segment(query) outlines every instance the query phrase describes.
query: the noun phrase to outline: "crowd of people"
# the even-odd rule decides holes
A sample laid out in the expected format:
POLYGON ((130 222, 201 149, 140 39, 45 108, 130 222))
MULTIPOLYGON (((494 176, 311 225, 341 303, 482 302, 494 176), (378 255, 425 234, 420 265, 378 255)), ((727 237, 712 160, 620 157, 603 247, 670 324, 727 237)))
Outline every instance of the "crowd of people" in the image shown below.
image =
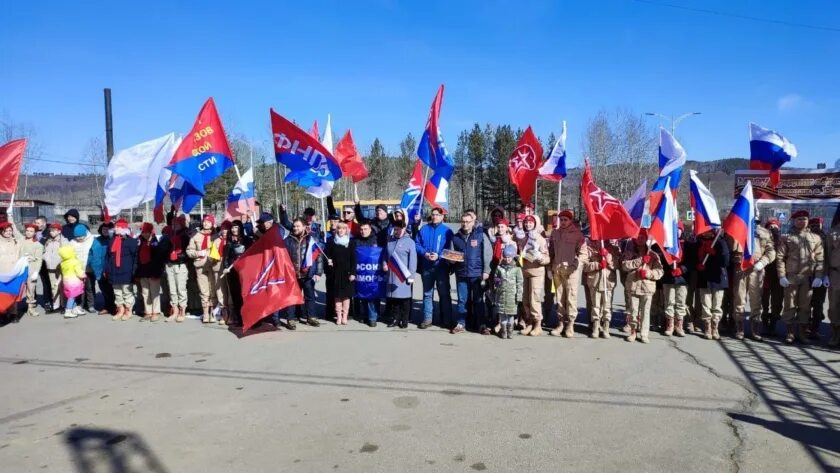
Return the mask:
MULTIPOLYGON (((665 336, 681 336, 696 330, 705 339, 718 340, 725 325, 735 338, 774 336, 777 322, 782 321, 787 344, 817 339, 829 296, 830 346, 840 346, 840 225, 824 233, 822 220, 801 209, 792 215, 789 231, 783 235, 779 220, 770 218, 756 229, 750 264, 743 264, 745 251, 729 236, 712 231, 696 236, 679 224, 680 259, 668 265, 661 249, 650 241, 644 228, 634 239, 595 241, 585 237, 571 210, 559 211, 546 227, 528 206, 508 217, 505 209, 495 208, 483 224, 474 210, 463 212, 457 231, 445 223, 446 210, 434 207, 425 221, 408 219, 404 211, 377 206, 372 219, 363 218, 360 204, 337 211, 328 198, 329 226, 323 229, 311 207, 292 220, 281 206, 278 220, 265 211, 258 218, 217 222, 212 215, 204 216, 197 228, 191 228, 185 216, 170 213, 159 237, 154 224, 142 223, 135 235, 126 220, 100 224, 95 235, 74 209, 64 214, 64 223, 49 223, 43 216, 23 226, 24 233, 11 221, 0 223, 0 272, 9 272, 21 257, 27 258, 30 276, 26 290, 27 315, 39 316, 36 288, 40 278, 45 313, 62 313, 66 319, 94 312, 97 289, 105 303, 97 312, 117 321, 131 320, 184 322, 192 306, 205 324, 241 325, 242 293, 234 262, 259 238, 272 230, 282 232, 304 302, 268 316, 265 322, 295 330, 298 322, 318 327, 324 318, 345 326, 351 317, 374 328, 382 320, 390 327, 407 328, 411 315, 413 287, 417 275, 423 291, 421 330, 438 323, 455 335, 469 330, 509 340, 515 332, 528 336, 542 336, 544 328, 553 336, 575 337, 579 288, 584 287, 590 338, 610 338, 614 292, 621 281, 625 304, 622 332, 626 340, 648 343, 651 328, 660 328, 665 336), (355 289, 358 247, 380 247, 385 297, 361 299, 355 289), (319 318, 315 283, 325 278, 326 314, 319 318), (453 274, 457 299, 453 309, 450 284, 453 274), (435 320, 434 293, 438 293, 438 316, 435 320)), ((16 323, 22 316, 14 306, 3 316, 16 323)))

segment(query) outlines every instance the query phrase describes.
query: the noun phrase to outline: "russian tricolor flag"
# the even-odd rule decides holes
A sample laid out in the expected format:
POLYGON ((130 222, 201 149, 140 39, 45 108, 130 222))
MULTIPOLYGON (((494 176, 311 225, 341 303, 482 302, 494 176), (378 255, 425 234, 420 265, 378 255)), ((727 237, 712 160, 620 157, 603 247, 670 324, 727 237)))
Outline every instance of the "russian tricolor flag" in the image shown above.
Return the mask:
POLYGON ((309 241, 304 257, 304 261, 302 262, 301 269, 306 270, 313 266, 320 256, 322 252, 320 245, 318 245, 315 239, 310 235, 309 241))
POLYGON ((779 181, 779 169, 786 163, 797 156, 797 150, 794 144, 775 131, 763 128, 753 123, 750 123, 750 169, 757 170, 769 170, 771 177, 771 185, 774 189, 779 181))
POLYGON ((707 187, 702 182, 697 175, 696 171, 690 169, 690 203, 691 207, 694 212, 694 235, 700 235, 709 231, 715 230, 721 228, 721 222, 718 208, 715 199, 707 187))
POLYGON ((650 238, 654 240, 661 248, 668 264, 671 264, 681 259, 681 250, 678 237, 678 222, 679 216, 674 197, 671 191, 670 182, 670 178, 667 178, 660 203, 653 215, 650 228, 648 232, 650 238))
POLYGON ((412 276, 411 272, 403 261, 398 258, 395 254, 390 254, 387 262, 389 269, 397 278, 402 284, 404 282, 412 276))
POLYGON ((563 121, 561 133, 553 147, 548 157, 539 170, 539 175, 544 179, 557 182, 561 181, 567 175, 566 164, 566 152, 565 145, 567 133, 565 120, 563 121))
POLYGON ((448 153, 445 146, 439 124, 439 117, 441 109, 444 90, 444 85, 442 84, 439 89, 432 104, 426 127, 418 146, 417 154, 419 159, 430 168, 432 169, 435 174, 441 176, 442 180, 447 181, 453 174, 455 165, 448 153))
POLYGON ((634 221, 640 226, 644 215, 645 202, 647 194, 647 179, 645 179, 640 186, 634 193, 623 205, 634 221))
POLYGON ((7 273, 0 274, 0 312, 5 313, 15 304, 23 299, 25 288, 29 275, 28 262, 26 257, 22 257, 17 262, 12 270, 7 273))
POLYGON ((400 207, 406 212, 408 222, 414 222, 416 216, 420 210, 422 203, 420 197, 422 185, 422 162, 418 160, 415 165, 413 173, 401 199, 400 207))
POLYGON ((733 238, 744 250, 743 252, 742 269, 747 269, 753 265, 752 257, 754 253, 755 219, 755 204, 753 195, 751 182, 748 180, 740 195, 734 204, 732 210, 723 223, 722 230, 733 238))
POLYGON ((426 199, 434 209, 435 208, 439 207, 448 212, 448 188, 449 184, 448 179, 441 175, 436 173, 427 181, 424 193, 426 199))
POLYGON ((659 205, 667 181, 670 180, 670 188, 675 198, 681 181, 682 169, 686 162, 687 158, 686 152, 677 140, 664 128, 660 127, 659 162, 660 173, 658 178, 654 185, 650 195, 650 208, 656 209, 659 205))
POLYGON ((225 216, 225 220, 232 220, 246 214, 248 210, 255 208, 255 187, 252 168, 243 173, 231 192, 227 198, 225 216))

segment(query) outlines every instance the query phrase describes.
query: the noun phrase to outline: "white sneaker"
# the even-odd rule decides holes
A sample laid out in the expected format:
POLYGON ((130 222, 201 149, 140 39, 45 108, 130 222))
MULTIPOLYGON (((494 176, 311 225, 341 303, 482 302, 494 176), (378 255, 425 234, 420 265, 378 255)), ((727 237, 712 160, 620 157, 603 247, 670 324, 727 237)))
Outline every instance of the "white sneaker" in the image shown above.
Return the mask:
POLYGON ((75 306, 73 310, 73 313, 78 316, 79 315, 86 315, 87 312, 81 307, 79 306, 75 306))
POLYGON ((73 309, 70 310, 66 309, 65 309, 63 313, 63 317, 66 318, 75 318, 79 315, 75 313, 73 309))

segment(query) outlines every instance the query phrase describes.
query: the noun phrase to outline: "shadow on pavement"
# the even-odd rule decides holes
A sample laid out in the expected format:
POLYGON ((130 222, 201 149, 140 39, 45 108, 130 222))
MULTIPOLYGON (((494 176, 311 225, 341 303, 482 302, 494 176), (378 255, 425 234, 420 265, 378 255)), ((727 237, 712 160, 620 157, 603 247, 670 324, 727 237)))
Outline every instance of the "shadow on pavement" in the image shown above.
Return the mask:
POLYGON ((140 436, 134 433, 92 428, 74 428, 64 433, 64 440, 70 451, 75 468, 78 473, 164 473, 168 471, 140 436))
POLYGON ((814 356, 813 350, 823 348, 797 345, 790 346, 774 341, 759 343, 726 339, 720 344, 734 364, 740 369, 759 397, 773 415, 763 418, 741 413, 729 413, 733 420, 764 427, 799 443, 823 471, 838 471, 840 465, 840 374, 828 364, 814 356))

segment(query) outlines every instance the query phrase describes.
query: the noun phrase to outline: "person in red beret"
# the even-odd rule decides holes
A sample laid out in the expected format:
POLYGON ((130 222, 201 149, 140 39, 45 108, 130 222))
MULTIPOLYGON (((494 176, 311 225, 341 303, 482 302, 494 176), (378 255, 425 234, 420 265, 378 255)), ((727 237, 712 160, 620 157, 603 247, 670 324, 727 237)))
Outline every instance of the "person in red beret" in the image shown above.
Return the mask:
POLYGON ((161 278, 164 271, 164 260, 159 241, 154 231, 154 224, 146 222, 141 225, 141 231, 138 240, 139 245, 137 269, 135 275, 139 283, 142 301, 144 309, 142 321, 148 321, 155 322, 160 319, 161 313, 160 293, 161 287, 161 278))
POLYGON ((189 270, 187 266, 188 258, 186 251, 190 243, 186 215, 180 215, 172 220, 172 231, 170 235, 164 235, 159 244, 164 261, 170 304, 169 317, 165 321, 183 322, 185 320, 188 301, 187 287, 189 270))
POLYGON ((641 229, 634 241, 624 251, 621 262, 622 270, 626 272, 625 286, 630 297, 626 304, 626 323, 630 326, 627 341, 634 342, 638 338, 641 343, 649 343, 650 310, 652 299, 656 291, 656 282, 665 274, 661 259, 649 246, 647 229, 641 229))
POLYGON ((523 228, 521 234, 515 234, 518 251, 522 256, 523 292, 522 303, 523 313, 522 322, 524 326, 523 331, 530 336, 538 336, 542 334, 542 306, 545 290, 545 266, 550 263, 550 259, 547 242, 537 227, 538 223, 534 215, 517 214, 523 219, 523 228))
MULTIPOLYGON (((823 278, 823 283, 821 287, 817 287, 813 289, 811 300, 811 315, 808 333, 810 339, 818 340, 820 327, 825 317, 824 307, 827 296, 829 281, 827 271, 823 278)), ((811 233, 821 238, 824 249, 826 246, 826 240, 827 236, 824 230, 824 219, 821 217, 813 217, 809 219, 808 225, 811 233)))
POLYGON ((834 348, 840 346, 840 223, 835 223, 826 237, 825 242, 826 246, 825 255, 825 260, 827 268, 827 273, 824 277, 824 286, 829 288, 829 295, 828 314, 831 327, 831 335, 827 346, 834 348))
POLYGON ((762 323, 761 325, 762 314, 761 299, 767 273, 766 269, 774 265, 776 257, 776 250, 771 232, 757 224, 753 242, 752 264, 748 267, 741 269, 744 251, 740 244, 727 237, 727 241, 731 246, 731 256, 734 269, 732 279, 733 314, 736 326, 735 331, 735 339, 743 340, 745 332, 746 309, 749 305, 752 338, 757 341, 761 341, 762 323))
POLYGON ((562 335, 569 338, 574 337, 574 324, 577 314, 577 291, 581 284, 581 266, 585 261, 586 253, 584 236, 573 220, 575 214, 569 209, 561 211, 558 215, 558 227, 552 231, 549 241, 549 251, 556 295, 557 311, 559 322, 557 328, 551 331, 551 335, 557 336, 562 335))
MULTIPOLYGON (((224 257, 232 225, 232 221, 224 220, 219 227, 219 232, 216 238, 213 242, 213 251, 211 251, 211 260, 213 263, 213 269, 216 273, 216 298, 221 317, 218 321, 218 325, 226 325, 229 319, 229 312, 228 308, 230 304, 229 289, 228 282, 224 271, 225 267, 222 261, 224 257)), ((216 318, 214 317, 211 312, 211 318, 216 318)))
POLYGON ((26 257, 29 264, 29 277, 27 283, 26 293, 28 308, 27 314, 31 316, 38 316, 37 307, 36 289, 39 273, 43 263, 43 257, 44 247, 36 237, 36 233, 38 229, 37 224, 31 223, 25 225, 24 239, 21 245, 22 256, 26 257))
POLYGON ((789 233, 784 236, 778 250, 776 263, 780 284, 784 289, 784 302, 782 317, 786 330, 785 342, 791 344, 797 339, 797 330, 800 343, 807 343, 807 331, 810 320, 810 314, 812 290, 824 286, 824 251, 822 239, 810 231, 808 227, 809 213, 803 209, 792 214, 793 224, 789 233))
POLYGON ((131 237, 129 225, 126 220, 120 219, 115 224, 115 233, 106 258, 103 274, 113 287, 116 310, 112 320, 128 321, 133 315, 133 307, 135 303, 135 296, 133 284, 137 265, 138 241, 131 237))
POLYGON ((216 263, 209 258, 214 239, 215 216, 206 215, 202 221, 201 228, 190 240, 187 250, 187 256, 192 259, 196 272, 202 308, 202 323, 211 323, 213 316, 211 311, 218 303, 216 295, 218 271, 214 269, 216 263))

